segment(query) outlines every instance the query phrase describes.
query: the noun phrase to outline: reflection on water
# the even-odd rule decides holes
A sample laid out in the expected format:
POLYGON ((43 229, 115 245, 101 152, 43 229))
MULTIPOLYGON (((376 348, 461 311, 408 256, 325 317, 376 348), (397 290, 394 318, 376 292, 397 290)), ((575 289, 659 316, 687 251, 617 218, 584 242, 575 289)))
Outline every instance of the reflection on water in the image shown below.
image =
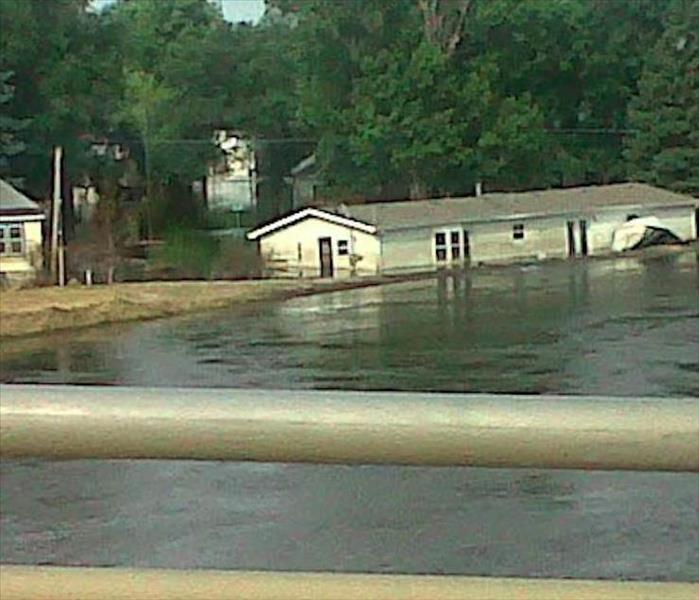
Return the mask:
POLYGON ((649 260, 627 259, 474 270, 420 281, 326 294, 201 315, 19 341, 3 351, 1 380, 19 382, 101 383, 155 385, 381 389, 553 393, 606 393, 620 395, 699 395, 699 279, 696 254, 688 253, 649 260))

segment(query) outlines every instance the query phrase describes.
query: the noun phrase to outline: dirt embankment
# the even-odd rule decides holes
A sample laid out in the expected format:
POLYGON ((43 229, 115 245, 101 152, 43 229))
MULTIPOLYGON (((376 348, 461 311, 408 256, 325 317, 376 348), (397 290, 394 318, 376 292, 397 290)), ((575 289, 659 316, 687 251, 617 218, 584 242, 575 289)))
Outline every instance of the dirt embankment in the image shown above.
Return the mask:
POLYGON ((271 300, 383 283, 387 280, 379 277, 359 280, 287 280, 225 281, 205 282, 201 281, 129 283, 86 287, 44 288, 0 291, 0 338, 16 337, 101 324, 156 318, 229 307, 239 304, 271 300))

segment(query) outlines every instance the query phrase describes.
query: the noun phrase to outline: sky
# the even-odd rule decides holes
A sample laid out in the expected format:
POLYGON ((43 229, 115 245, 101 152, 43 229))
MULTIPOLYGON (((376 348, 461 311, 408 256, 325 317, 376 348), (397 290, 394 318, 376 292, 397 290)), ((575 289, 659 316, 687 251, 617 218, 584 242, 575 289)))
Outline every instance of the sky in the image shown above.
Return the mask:
MULTIPOLYGON (((223 12, 226 19, 232 22, 247 21, 257 22, 264 12, 264 0, 222 0, 223 12)), ((93 5, 98 9, 111 3, 115 0, 93 0, 93 5)), ((166 0, 160 0, 165 2, 166 0)))

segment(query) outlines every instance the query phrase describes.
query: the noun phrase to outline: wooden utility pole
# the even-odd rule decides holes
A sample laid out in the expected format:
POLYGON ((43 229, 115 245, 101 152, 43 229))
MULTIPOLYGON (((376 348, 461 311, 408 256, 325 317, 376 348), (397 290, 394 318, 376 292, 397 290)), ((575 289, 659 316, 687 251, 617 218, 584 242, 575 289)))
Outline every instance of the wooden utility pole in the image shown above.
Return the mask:
POLYGON ((151 240, 153 232, 152 217, 152 186, 151 175, 150 138, 149 115, 148 106, 146 106, 145 111, 144 149, 144 164, 146 180, 146 203, 145 207, 146 211, 147 243, 151 240))
MULTIPOLYGON (((60 221, 61 199, 61 186, 62 176, 61 172, 63 151, 61 146, 54 147, 53 192, 52 210, 51 227, 51 245, 50 249, 51 259, 51 272, 55 282, 59 276, 59 233, 60 221)), ((62 282, 58 281, 59 285, 62 282)))

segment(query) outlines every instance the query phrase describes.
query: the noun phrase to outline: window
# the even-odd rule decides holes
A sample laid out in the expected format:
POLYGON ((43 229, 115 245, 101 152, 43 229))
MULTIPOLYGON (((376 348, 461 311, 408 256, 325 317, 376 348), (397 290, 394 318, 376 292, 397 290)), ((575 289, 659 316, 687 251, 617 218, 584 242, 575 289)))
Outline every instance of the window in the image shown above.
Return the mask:
POLYGON ((461 264, 464 258, 468 259, 470 253, 468 231, 464 230, 447 230, 434 232, 434 247, 436 261, 439 263, 444 262, 461 264))
POLYGON ((23 254, 24 246, 24 242, 22 234, 22 225, 0 225, 0 254, 5 255, 19 255, 23 254))
POLYGON ((446 238, 446 232, 437 232, 435 235, 435 257, 438 262, 442 262, 446 261, 447 257, 446 238))
POLYGON ((517 224, 513 225, 513 239, 518 240, 523 240, 525 236, 524 231, 524 224, 517 224))
POLYGON ((346 240, 338 240, 337 245, 338 255, 341 256, 345 256, 349 254, 349 248, 348 241, 346 240))
POLYGON ((461 254, 460 235, 458 231, 452 231, 450 234, 451 252, 451 256, 452 260, 458 260, 461 254))

